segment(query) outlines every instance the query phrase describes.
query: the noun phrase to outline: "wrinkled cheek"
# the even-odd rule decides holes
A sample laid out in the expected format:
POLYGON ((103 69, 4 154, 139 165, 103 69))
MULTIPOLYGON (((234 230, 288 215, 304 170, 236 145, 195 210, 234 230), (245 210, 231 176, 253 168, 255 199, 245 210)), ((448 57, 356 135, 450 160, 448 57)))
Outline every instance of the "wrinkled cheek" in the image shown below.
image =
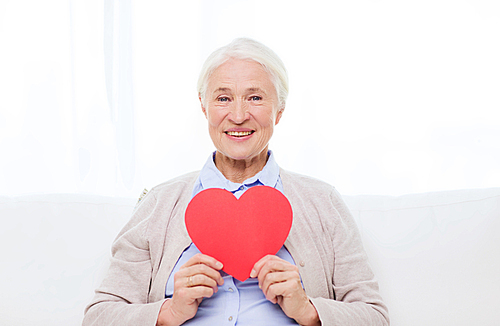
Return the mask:
POLYGON ((215 147, 220 150, 224 145, 227 142, 226 135, 215 128, 209 130, 210 137, 215 147))
POLYGON ((215 141, 221 138, 220 133, 216 130, 218 129, 211 126, 209 128, 209 134, 213 141, 215 141))
POLYGON ((274 125, 272 124, 266 128, 266 133, 267 137, 271 138, 272 134, 273 136, 274 129, 274 125))

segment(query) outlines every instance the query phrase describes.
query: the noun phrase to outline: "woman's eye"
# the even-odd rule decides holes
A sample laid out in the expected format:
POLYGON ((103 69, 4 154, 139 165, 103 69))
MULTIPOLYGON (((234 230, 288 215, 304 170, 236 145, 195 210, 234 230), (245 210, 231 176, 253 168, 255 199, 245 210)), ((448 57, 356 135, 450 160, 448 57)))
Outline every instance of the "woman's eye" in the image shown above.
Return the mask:
POLYGON ((226 97, 221 97, 217 99, 219 100, 217 101, 222 102, 226 102, 230 100, 226 97))
POLYGON ((252 96, 251 99, 253 101, 258 101, 262 99, 260 96, 252 96))

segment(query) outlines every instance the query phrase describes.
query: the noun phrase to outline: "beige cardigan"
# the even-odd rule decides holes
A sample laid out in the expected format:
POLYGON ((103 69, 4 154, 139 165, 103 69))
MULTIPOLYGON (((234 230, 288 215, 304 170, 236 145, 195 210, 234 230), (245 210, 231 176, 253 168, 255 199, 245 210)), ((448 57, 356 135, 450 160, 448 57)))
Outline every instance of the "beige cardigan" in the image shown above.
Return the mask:
MULTIPOLYGON (((330 185, 312 178, 281 170, 284 192, 291 204, 294 214, 293 225, 285 245, 299 268, 305 291, 316 308, 323 325, 389 325, 387 309, 378 292, 378 286, 367 260, 355 222, 337 191, 330 185)), ((200 172, 193 172, 161 184, 151 190, 142 200, 130 220, 118 235, 112 247, 111 263, 105 278, 92 301, 86 309, 83 325, 120 325, 155 325, 160 308, 165 299, 165 286, 172 269, 185 248, 191 243, 184 224, 184 212, 191 198, 193 186, 200 172)))

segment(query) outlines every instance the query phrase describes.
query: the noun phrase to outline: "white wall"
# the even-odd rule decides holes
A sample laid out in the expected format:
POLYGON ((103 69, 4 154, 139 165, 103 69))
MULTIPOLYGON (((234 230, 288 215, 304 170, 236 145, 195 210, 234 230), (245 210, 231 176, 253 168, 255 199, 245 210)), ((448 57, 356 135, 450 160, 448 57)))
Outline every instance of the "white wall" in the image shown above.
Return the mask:
POLYGON ((195 87, 198 73, 203 61, 210 52, 239 36, 249 36, 265 43, 277 52, 289 70, 291 86, 287 109, 271 143, 279 164, 284 168, 317 177, 332 183, 344 194, 399 194, 450 189, 500 186, 500 61, 500 4, 496 1, 367 1, 228 1, 74 1, 1 1, 0 9, 0 195, 64 192, 101 194, 115 196, 137 196, 143 189, 185 172, 200 168, 213 148, 199 106, 195 87))

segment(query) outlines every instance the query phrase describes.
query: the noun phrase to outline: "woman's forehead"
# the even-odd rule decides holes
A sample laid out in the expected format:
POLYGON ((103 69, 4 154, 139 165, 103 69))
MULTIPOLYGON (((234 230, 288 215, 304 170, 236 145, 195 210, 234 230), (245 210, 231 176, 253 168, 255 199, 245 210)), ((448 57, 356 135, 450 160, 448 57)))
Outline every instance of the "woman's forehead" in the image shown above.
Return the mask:
POLYGON ((259 63, 254 61, 237 59, 230 59, 218 67, 211 75, 208 80, 209 88, 216 90, 234 87, 236 85, 242 86, 246 89, 254 88, 255 89, 259 88, 261 89, 270 87, 274 88, 270 75, 266 69, 259 63))

